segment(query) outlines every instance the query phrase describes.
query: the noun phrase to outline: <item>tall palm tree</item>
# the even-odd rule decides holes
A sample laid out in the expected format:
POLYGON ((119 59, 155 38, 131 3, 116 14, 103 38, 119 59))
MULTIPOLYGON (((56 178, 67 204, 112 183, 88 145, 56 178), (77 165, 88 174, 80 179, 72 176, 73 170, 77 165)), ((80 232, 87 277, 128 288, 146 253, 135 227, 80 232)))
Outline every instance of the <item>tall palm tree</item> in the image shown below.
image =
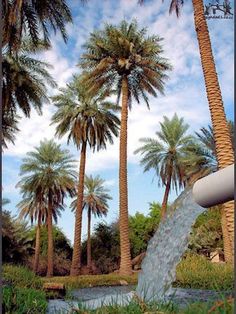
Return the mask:
POLYGON ((23 35, 29 35, 34 44, 43 39, 46 43, 50 43, 49 34, 49 30, 51 29, 55 32, 59 30, 65 42, 67 39, 67 35, 65 27, 67 22, 72 22, 72 18, 70 10, 65 0, 56 0, 52 1, 44 0, 5 0, 2 2, 3 30, 3 46, 8 45, 11 50, 18 50, 20 46, 23 35), (39 37, 42 31, 43 38, 39 37))
MULTIPOLYGON (((88 269, 91 269, 91 213, 96 217, 106 216, 108 211, 108 200, 112 199, 109 194, 109 190, 104 187, 105 180, 102 179, 99 175, 94 177, 91 175, 89 176, 85 175, 84 188, 84 194, 83 209, 87 210, 88 218, 88 222, 87 245, 87 265, 88 269)), ((76 200, 72 202, 71 206, 73 210, 76 208, 76 200)))
MULTIPOLYGON (((34 221, 37 222, 36 231, 35 253, 33 267, 34 272, 37 273, 39 264, 40 246, 40 232, 42 223, 44 222, 47 214, 47 204, 43 201, 41 193, 39 193, 38 197, 36 193, 27 193, 30 195, 24 195, 24 197, 22 201, 17 205, 20 210, 19 217, 20 219, 29 217, 32 225, 34 221)), ((22 186, 22 193, 25 194, 24 192, 24 188, 22 186)))
POLYGON ((164 83, 167 78, 166 71, 171 68, 166 59, 162 58, 162 48, 160 44, 161 38, 154 36, 147 36, 147 30, 138 28, 136 21, 129 23, 122 21, 119 26, 106 25, 104 30, 92 33, 85 47, 86 51, 81 58, 80 66, 87 72, 84 79, 88 85, 90 92, 95 94, 102 88, 109 89, 114 88, 118 96, 117 103, 122 95, 121 125, 120 138, 119 187, 120 191, 119 200, 121 255, 120 274, 129 274, 132 272, 130 251, 130 246, 128 224, 128 197, 127 174, 127 133, 128 111, 131 107, 133 100, 139 103, 142 98, 149 108, 148 94, 157 97, 157 90, 163 95, 164 83))
MULTIPOLYGON (((192 0, 194 15, 194 23, 198 41, 201 61, 204 77, 207 96, 211 117, 211 119, 216 147, 216 155, 219 169, 224 168, 234 163, 234 153, 230 137, 229 129, 227 123, 223 102, 214 60, 208 28, 204 12, 204 5, 203 0, 192 0)), ((222 221, 224 245, 224 250, 226 261, 233 262, 234 250, 234 201, 225 203, 222 207, 222 221)), ((175 11, 176 15, 179 16, 184 0, 171 0, 169 12, 171 13, 175 11)), ((144 0, 139 0, 140 4, 144 2, 144 0)))
POLYGON ((157 139, 149 138, 141 138, 140 141, 143 145, 135 151, 135 155, 140 152, 143 156, 140 164, 144 166, 144 171, 154 169, 162 185, 165 186, 165 191, 162 206, 161 217, 165 218, 168 198, 171 187, 175 188, 176 191, 184 185, 184 171, 182 161, 183 157, 185 156, 187 151, 192 145, 192 136, 185 134, 188 130, 189 126, 185 123, 183 118, 179 118, 175 113, 171 120, 168 117, 164 116, 164 121, 160 124, 161 130, 156 132, 157 139))
POLYGON ((107 92, 101 92, 96 95, 98 96, 90 97, 85 86, 81 83, 81 79, 75 76, 73 82, 66 87, 68 88, 60 89, 60 94, 52 98, 57 110, 52 118, 52 123, 57 123, 56 132, 56 136, 61 137, 68 134, 68 143, 71 139, 81 151, 78 189, 77 206, 75 216, 74 245, 70 275, 78 275, 81 267, 81 237, 82 215, 84 192, 84 182, 86 159, 86 152, 88 147, 98 151, 105 148, 107 142, 113 143, 113 135, 118 136, 118 130, 120 122, 117 116, 111 111, 118 108, 110 102, 105 100, 107 96, 107 92))
POLYGON ((75 163, 68 151, 61 149, 60 145, 56 144, 53 140, 45 140, 40 142, 39 147, 36 147, 34 151, 27 153, 27 157, 24 158, 21 166, 21 170, 20 174, 22 177, 17 186, 29 193, 36 193, 37 197, 41 197, 47 204, 47 217, 48 240, 48 263, 47 276, 49 277, 53 275, 53 247, 52 224, 53 213, 55 215, 57 208, 64 209, 64 198, 68 195, 72 197, 75 195, 75 182, 76 176, 75 167, 75 163))
POLYGON ((41 113, 42 104, 49 101, 47 94, 47 86, 56 87, 56 83, 47 70, 51 67, 48 63, 37 60, 30 55, 31 53, 38 52, 46 48, 45 44, 39 42, 36 48, 29 40, 24 40, 17 56, 13 55, 8 52, 3 52, 2 71, 3 75, 2 86, 2 97, 3 127, 3 140, 9 140, 9 129, 10 131, 10 141, 14 141, 14 134, 17 130, 17 125, 18 117, 16 113, 19 108, 26 117, 30 117, 32 106, 40 115, 41 113))

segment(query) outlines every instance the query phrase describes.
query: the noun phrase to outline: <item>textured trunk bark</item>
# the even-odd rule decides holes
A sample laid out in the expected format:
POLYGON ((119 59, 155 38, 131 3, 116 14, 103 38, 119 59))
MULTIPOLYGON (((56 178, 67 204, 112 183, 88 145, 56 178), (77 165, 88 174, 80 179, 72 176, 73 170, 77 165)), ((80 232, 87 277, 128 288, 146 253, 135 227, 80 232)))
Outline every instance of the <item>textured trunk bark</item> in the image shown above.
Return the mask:
POLYGON ((37 273, 39 264, 40 247, 40 237, 41 221, 41 216, 39 213, 38 222, 36 233, 36 237, 35 252, 33 268, 34 272, 37 273))
POLYGON ((166 212, 168 200, 171 184, 172 174, 172 166, 171 164, 169 171, 168 178, 165 191, 163 200, 162 204, 161 215, 161 220, 163 220, 165 218, 166 214, 166 212))
POLYGON ((86 160, 86 143, 83 143, 82 145, 80 161, 79 177, 78 190, 77 209, 76 207, 75 221, 74 242, 72 261, 70 272, 70 276, 75 276, 79 274, 81 267, 81 240, 82 218, 83 201, 84 185, 85 168, 86 160))
POLYGON ((88 229, 87 246, 87 266, 90 270, 91 268, 91 235, 90 237, 91 229, 91 210, 89 207, 88 212, 88 229))
POLYGON ((130 250, 129 232, 128 213, 128 197, 127 174, 127 132, 128 110, 128 82, 127 77, 124 77, 122 83, 122 101, 121 120, 120 137, 119 176, 119 208, 120 240, 121 259, 120 266, 120 274, 124 275, 128 275, 132 273, 131 257, 130 250))
MULTIPOLYGON (((222 97, 215 66, 211 45, 208 29, 204 13, 203 0, 191 0, 193 1, 195 29, 196 29, 203 71, 207 95, 210 111, 216 147, 217 160, 220 169, 232 164, 234 160, 233 150, 225 114, 222 97)), ((234 253, 234 224, 233 226, 234 218, 234 202, 229 202, 224 204, 222 210, 222 225, 224 245, 225 261, 232 261, 234 253)))
POLYGON ((48 209, 47 223, 48 237, 48 260, 47 275, 45 276, 49 277, 52 277, 53 275, 53 237, 52 218, 52 199, 50 194, 49 192, 48 209))

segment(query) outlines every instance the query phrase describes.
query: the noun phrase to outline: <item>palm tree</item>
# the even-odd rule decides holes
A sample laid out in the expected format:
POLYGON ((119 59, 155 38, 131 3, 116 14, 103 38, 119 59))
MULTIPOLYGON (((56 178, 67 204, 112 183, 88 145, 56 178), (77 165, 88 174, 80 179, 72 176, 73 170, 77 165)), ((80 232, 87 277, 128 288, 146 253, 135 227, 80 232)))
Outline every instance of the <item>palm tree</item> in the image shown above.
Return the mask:
MULTIPOLYGON (((198 139, 204 146, 206 148, 210 151, 211 151, 213 157, 216 161, 216 145, 214 137, 213 129, 211 125, 208 125, 208 128, 204 127, 203 126, 200 130, 200 132, 195 132, 196 135, 198 139)), ((227 121, 227 122, 230 134, 230 135, 232 146, 234 146, 234 124, 231 120, 227 121)))
POLYGON ((72 83, 67 85, 68 88, 60 89, 60 94, 52 98, 57 110, 52 119, 52 123, 57 123, 56 134, 59 138, 68 133, 68 142, 72 139, 77 148, 81 150, 78 189, 77 206, 75 216, 74 247, 70 275, 78 275, 81 267, 81 237, 82 215, 84 187, 84 182, 86 159, 86 153, 88 145, 94 151, 106 148, 107 141, 113 144, 113 135, 118 136, 118 130, 120 122, 117 116, 111 111, 118 108, 110 102, 105 100, 108 94, 105 92, 98 93, 97 96, 90 97, 81 81, 79 77, 75 77, 72 83))
POLYGON ((24 195, 24 196, 23 200, 16 206, 20 209, 19 217, 20 219, 29 217, 32 225, 34 221, 37 222, 36 231, 35 253, 33 268, 34 272, 37 273, 39 264, 40 246, 40 232, 42 223, 44 222, 47 214, 47 204, 42 200, 41 193, 39 193, 38 197, 36 193, 32 193, 26 196, 24 192, 24 187, 22 187, 22 191, 21 191, 24 195))
POLYGON ((131 107, 133 100, 139 103, 142 98, 149 108, 148 94, 157 96, 156 90, 163 94, 164 87, 164 83, 167 78, 166 71, 171 68, 166 59, 162 58, 162 48, 160 44, 161 38, 154 36, 147 36, 147 29, 139 29, 136 20, 129 24, 123 20, 119 26, 106 25, 104 30, 92 33, 86 45, 86 51, 81 58, 80 66, 87 72, 84 79, 88 85, 90 92, 95 94, 102 88, 109 90, 114 87, 118 96, 117 104, 122 94, 121 126, 120 135, 119 189, 120 191, 119 200, 121 255, 120 274, 130 274, 132 270, 131 264, 130 247, 128 224, 128 197, 127 174, 127 133, 128 111, 131 107))
MULTIPOLYGON (((217 74, 211 44, 208 28, 204 12, 204 5, 203 0, 192 0, 194 15, 194 22, 197 35, 201 61, 204 77, 207 96, 210 112, 216 148, 216 153, 219 170, 220 169, 224 168, 234 163, 234 153, 230 137, 229 129, 227 123, 223 102, 217 74)), ((222 221, 224 244, 224 248, 226 261, 233 262, 234 250, 234 201, 225 203, 222 207, 222 221)), ((184 2, 183 0, 171 0, 169 12, 172 13, 174 10, 179 17, 181 8, 184 2)), ((145 0, 139 0, 140 4, 145 0)))
MULTIPOLYGON (((109 194, 109 190, 104 187, 105 180, 104 180, 99 176, 93 177, 92 175, 88 176, 85 175, 84 188, 85 188, 84 193, 83 209, 87 209, 88 217, 88 224, 87 247, 87 265, 88 269, 91 269, 91 213, 96 217, 106 216, 108 209, 108 205, 107 201, 112 199, 109 194)), ((76 207, 76 199, 71 206, 74 210, 76 207)))
POLYGON ((136 154, 140 152, 143 156, 140 164, 144 166, 144 171, 154 169, 162 185, 165 186, 165 191, 162 206, 161 215, 163 219, 165 217, 169 193, 172 186, 176 191, 184 185, 184 172, 182 160, 188 150, 192 145, 192 136, 186 134, 189 127, 185 122, 183 118, 179 118, 175 113, 171 120, 168 117, 164 116, 164 122, 160 124, 161 130, 156 132, 157 139, 149 138, 141 138, 140 142, 144 144, 134 152, 136 154))
POLYGON ((40 115, 41 113, 42 104, 49 101, 47 94, 47 86, 56 87, 56 83, 48 72, 50 66, 48 63, 37 60, 30 56, 31 53, 38 52, 46 48, 45 44, 39 43, 36 48, 30 41, 25 40, 22 45, 17 56, 11 54, 7 52, 3 53, 2 72, 3 72, 2 89, 2 97, 3 127, 3 139, 6 140, 14 141, 14 134, 17 130, 17 122, 19 118, 16 113, 19 108, 27 118, 30 116, 32 106, 40 115), (9 137, 9 132, 10 134, 10 140, 9 137))
POLYGON ((34 44, 43 39, 46 43, 50 43, 49 34, 49 30, 51 29, 55 32, 59 30, 65 42, 67 39, 67 35, 65 27, 67 22, 72 22, 72 18, 70 10, 65 0, 56 0, 52 1, 42 0, 4 0, 2 4, 3 22, 3 46, 8 45, 11 50, 18 50, 21 44, 23 35, 27 32, 34 44), (43 38, 40 37, 41 30, 43 34, 43 38))
POLYGON ((75 186, 76 172, 74 171, 75 163, 68 151, 61 149, 60 145, 56 144, 53 140, 45 140, 40 142, 39 147, 36 147, 34 151, 27 153, 27 157, 24 158, 21 167, 21 172, 20 174, 22 177, 17 186, 29 193, 34 193, 42 198, 47 205, 47 214, 48 244, 48 263, 47 276, 49 277, 53 275, 53 248, 52 225, 52 219, 54 214, 56 214, 56 209, 64 209, 64 198, 68 195, 72 197, 75 195, 75 186))
POLYGON ((201 144, 198 140, 194 138, 194 139, 191 146, 187 149, 186 156, 184 156, 182 160, 184 171, 184 175, 186 183, 186 185, 191 185, 199 179, 217 170, 217 164, 216 160, 212 154, 212 152, 201 144))

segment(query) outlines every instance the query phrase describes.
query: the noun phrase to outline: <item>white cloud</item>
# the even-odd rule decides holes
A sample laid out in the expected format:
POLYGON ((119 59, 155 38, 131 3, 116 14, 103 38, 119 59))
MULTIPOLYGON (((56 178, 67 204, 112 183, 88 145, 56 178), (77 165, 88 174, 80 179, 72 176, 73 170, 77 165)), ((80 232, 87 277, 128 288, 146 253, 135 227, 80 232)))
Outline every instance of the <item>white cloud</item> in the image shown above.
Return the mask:
POLYGON ((117 180, 115 179, 109 179, 111 180, 107 180, 104 182, 104 186, 109 187, 115 186, 117 184, 117 180))
MULTIPOLYGON (((32 150, 36 146, 38 146, 41 140, 54 138, 55 130, 55 126, 50 126, 51 120, 52 111, 51 110, 50 105, 44 105, 43 115, 39 116, 35 110, 32 109, 31 118, 22 118, 19 124, 20 131, 17 135, 15 145, 10 144, 4 155, 13 155, 18 157, 26 154, 27 152, 32 150)), ((63 142, 61 140, 57 142, 63 142)))

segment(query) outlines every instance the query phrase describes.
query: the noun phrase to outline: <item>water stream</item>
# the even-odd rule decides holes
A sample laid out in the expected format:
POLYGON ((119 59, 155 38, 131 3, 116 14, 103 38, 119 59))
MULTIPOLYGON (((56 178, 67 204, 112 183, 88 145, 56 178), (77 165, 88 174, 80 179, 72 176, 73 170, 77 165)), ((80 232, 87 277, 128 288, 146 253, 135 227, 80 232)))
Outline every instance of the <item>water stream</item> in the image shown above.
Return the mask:
POLYGON ((167 296, 173 293, 170 286, 176 277, 176 267, 187 248, 191 228, 198 216, 206 210, 195 203, 192 197, 192 189, 185 189, 176 200, 170 209, 168 214, 164 221, 159 225, 158 229, 153 237, 149 242, 146 254, 141 266, 142 270, 139 274, 137 290, 136 291, 139 297, 140 297, 146 301, 162 300, 167 296))
MULTIPOLYGON (((176 293, 183 297, 181 298, 186 298, 186 292, 172 289, 171 286, 176 277, 176 267, 187 248, 192 225, 193 225, 198 216, 206 210, 193 202, 192 191, 190 188, 182 192, 171 207, 165 220, 161 222, 155 234, 148 244, 146 255, 142 263, 142 269, 139 274, 138 283, 136 293, 139 297, 147 302, 152 301, 163 301, 176 293)), ((122 305, 129 303, 134 296, 134 292, 111 294, 102 297, 100 295, 90 300, 84 300, 83 304, 88 308, 95 309, 102 306, 116 303, 122 305)), ((65 310, 70 308, 69 303, 64 301, 52 300, 48 309, 48 313, 54 313, 53 308, 61 309, 64 307, 65 310)), ((61 313, 67 313, 65 311, 61 313)))

